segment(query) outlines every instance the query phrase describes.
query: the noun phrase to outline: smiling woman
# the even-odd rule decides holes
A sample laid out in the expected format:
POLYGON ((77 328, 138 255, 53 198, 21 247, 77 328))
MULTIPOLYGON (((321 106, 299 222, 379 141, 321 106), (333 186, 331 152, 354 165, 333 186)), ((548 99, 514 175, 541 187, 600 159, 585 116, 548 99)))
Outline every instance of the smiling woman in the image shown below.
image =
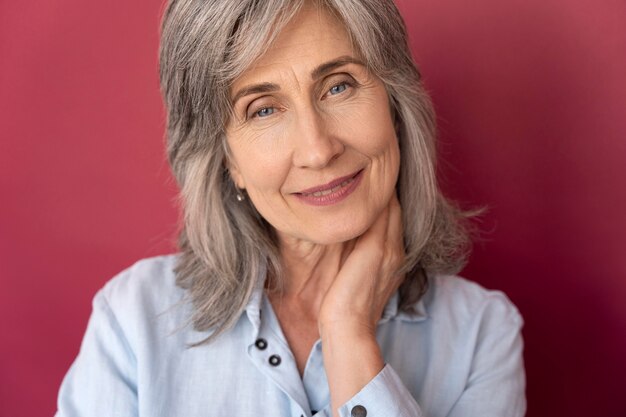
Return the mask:
POLYGON ((259 213, 274 227, 280 241, 285 240, 285 235, 312 242, 324 244, 348 241, 363 234, 388 204, 394 192, 400 163, 399 150, 391 107, 384 84, 358 58, 347 31, 338 19, 308 5, 283 28, 268 51, 234 81, 232 88, 235 92, 234 115, 227 126, 226 135, 230 151, 229 170, 238 188, 245 189, 259 213))
POLYGON ((171 0, 164 15, 161 48, 161 82, 168 113, 168 154, 181 189, 185 217, 180 242, 181 254, 141 261, 108 283, 94 299, 94 310, 80 353, 61 387, 58 416, 83 416, 99 414, 155 416, 245 415, 298 416, 523 416, 525 409, 520 314, 502 293, 487 290, 453 275, 464 264, 468 238, 461 225, 464 216, 439 193, 435 178, 434 116, 408 49, 403 22, 392 1, 222 1, 171 0))

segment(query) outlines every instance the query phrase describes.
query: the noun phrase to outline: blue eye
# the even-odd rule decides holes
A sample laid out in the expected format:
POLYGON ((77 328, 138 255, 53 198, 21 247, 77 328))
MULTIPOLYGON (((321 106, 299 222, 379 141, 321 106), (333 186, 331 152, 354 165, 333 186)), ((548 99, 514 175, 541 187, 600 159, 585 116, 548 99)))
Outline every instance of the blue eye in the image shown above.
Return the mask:
POLYGON ((333 95, 338 94, 346 90, 347 88, 347 83, 344 82, 344 83, 339 84, 332 87, 329 91, 330 94, 333 95))
POLYGON ((254 113, 254 116, 262 117, 260 118, 266 117, 274 113, 275 109, 272 107, 266 107, 264 108, 263 108, 254 113))

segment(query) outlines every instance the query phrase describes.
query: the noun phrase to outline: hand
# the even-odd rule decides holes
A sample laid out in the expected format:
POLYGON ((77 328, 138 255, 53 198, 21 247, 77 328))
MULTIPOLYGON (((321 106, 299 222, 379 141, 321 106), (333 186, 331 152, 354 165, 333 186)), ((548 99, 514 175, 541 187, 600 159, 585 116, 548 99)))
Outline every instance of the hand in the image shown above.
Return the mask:
POLYGON ((382 315, 385 306, 391 296, 401 284, 404 277, 396 272, 405 259, 400 201, 394 194, 388 205, 368 230, 358 238, 352 250, 347 257, 322 302, 318 319, 319 335, 323 335, 332 329, 338 329, 343 333, 348 332, 355 335, 375 337, 377 323, 382 315))
POLYGON ((338 416, 337 409, 358 392, 384 368, 384 360, 376 339, 376 327, 388 300, 404 279, 397 271, 405 258, 400 205, 395 194, 388 205, 368 230, 358 238, 322 301, 318 318, 318 325, 321 338, 325 369, 329 385, 333 415, 338 416))

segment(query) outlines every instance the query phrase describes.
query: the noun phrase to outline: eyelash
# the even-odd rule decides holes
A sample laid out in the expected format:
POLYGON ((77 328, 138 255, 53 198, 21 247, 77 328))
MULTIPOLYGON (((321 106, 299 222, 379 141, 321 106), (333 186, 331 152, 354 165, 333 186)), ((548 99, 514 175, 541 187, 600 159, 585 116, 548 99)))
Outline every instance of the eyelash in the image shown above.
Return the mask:
MULTIPOLYGON (((251 119, 260 118, 264 118, 269 116, 273 114, 277 107, 269 106, 263 106, 249 115, 246 116, 246 120, 251 119), (259 113, 268 110, 274 110, 266 116, 258 116, 259 113)), ((343 90, 335 94, 330 95, 338 95, 343 93, 350 88, 353 88, 357 83, 353 81, 344 80, 340 82, 331 86, 326 92, 325 97, 332 90, 340 86, 346 86, 343 90)))
POLYGON ((258 119, 264 118, 273 114, 275 113, 276 107, 269 105, 268 106, 264 106, 255 111, 249 115, 246 116, 246 120, 251 119, 255 119, 260 118, 258 119), (272 112, 268 115, 263 117, 258 115, 261 111, 272 110, 272 112))
MULTIPOLYGON (((338 93, 337 94, 341 94, 342 92, 347 90, 348 88, 353 86, 352 84, 347 81, 343 81, 339 83, 334 85, 329 89, 328 90, 326 94, 330 93, 330 91, 340 86, 345 86, 345 89, 341 91, 338 93)), ((337 95, 336 94, 332 94, 335 95, 337 95)))

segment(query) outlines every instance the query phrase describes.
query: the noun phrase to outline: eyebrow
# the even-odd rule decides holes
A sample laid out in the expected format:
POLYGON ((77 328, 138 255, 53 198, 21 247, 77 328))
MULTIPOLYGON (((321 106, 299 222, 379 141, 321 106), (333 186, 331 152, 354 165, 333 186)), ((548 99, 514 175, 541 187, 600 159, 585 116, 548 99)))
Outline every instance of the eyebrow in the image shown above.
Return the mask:
POLYGON ((246 86, 237 92, 232 100, 233 105, 241 98, 248 95, 255 94, 272 92, 280 90, 280 88, 277 84, 271 83, 263 83, 246 86))
POLYGON ((321 64, 314 69, 311 73, 311 78, 314 80, 319 78, 323 76, 337 68, 341 67, 348 64, 356 64, 362 66, 366 66, 363 62, 353 57, 349 56, 343 56, 325 63, 321 64))
MULTIPOLYGON (((348 64, 356 64, 362 66, 366 66, 363 62, 351 56, 342 56, 331 61, 318 65, 311 73, 311 79, 314 80, 318 79, 337 68, 341 67, 348 64)), ((233 105, 241 98, 247 95, 274 92, 280 90, 279 84, 266 82, 247 86, 246 86, 239 90, 234 96, 231 102, 233 105)))

